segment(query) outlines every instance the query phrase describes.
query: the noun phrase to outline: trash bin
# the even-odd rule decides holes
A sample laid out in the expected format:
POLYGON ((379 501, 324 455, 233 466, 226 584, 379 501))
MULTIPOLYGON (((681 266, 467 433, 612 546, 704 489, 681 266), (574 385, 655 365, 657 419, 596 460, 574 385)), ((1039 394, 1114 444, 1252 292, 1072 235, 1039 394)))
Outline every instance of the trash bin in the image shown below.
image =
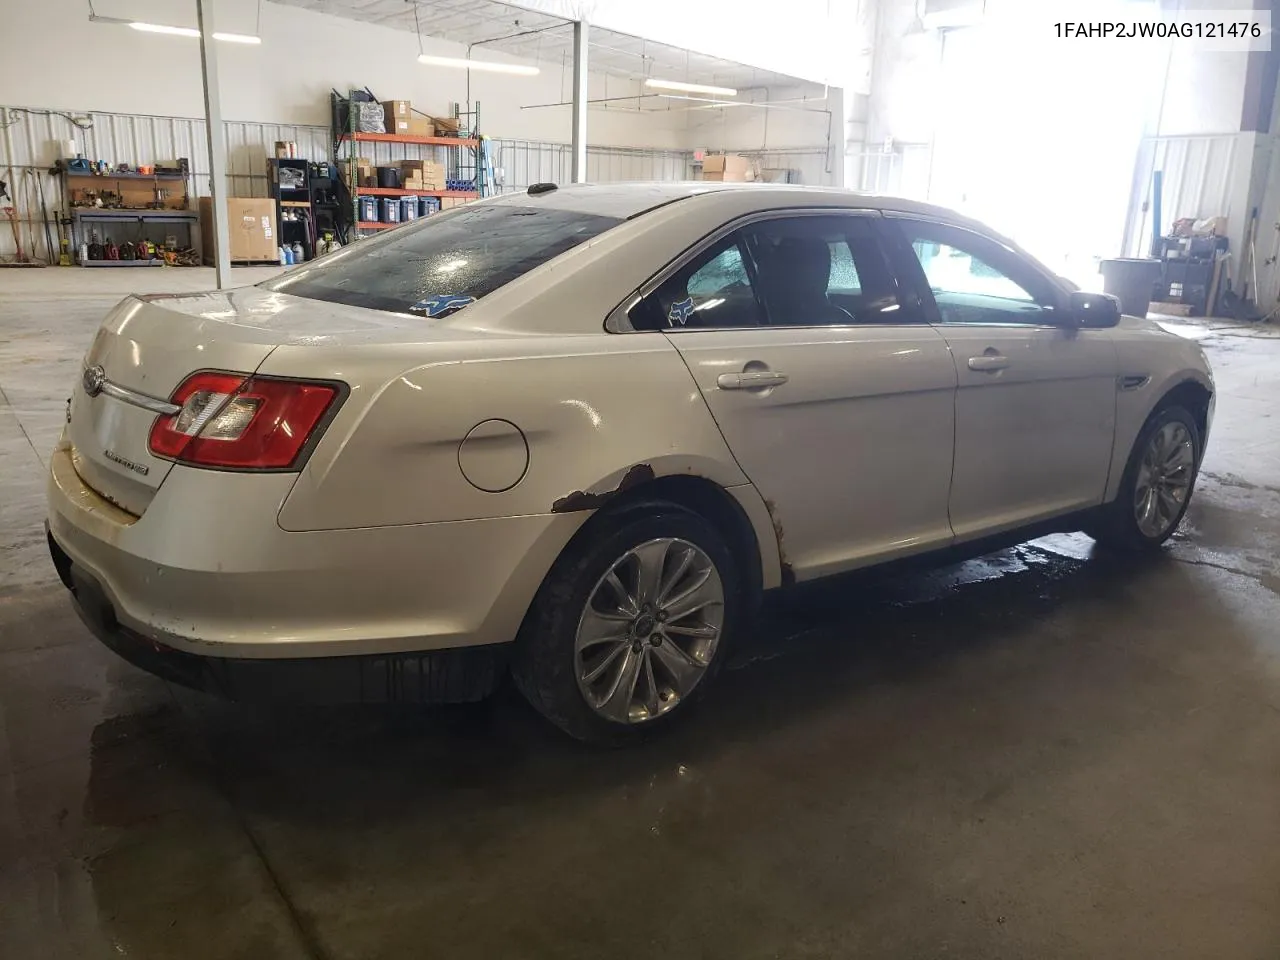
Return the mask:
POLYGON ((1118 297, 1122 314, 1146 318, 1152 298, 1155 284, 1160 274, 1161 260, 1145 258, 1116 258, 1101 260, 1100 271, 1103 276, 1104 293, 1118 297))

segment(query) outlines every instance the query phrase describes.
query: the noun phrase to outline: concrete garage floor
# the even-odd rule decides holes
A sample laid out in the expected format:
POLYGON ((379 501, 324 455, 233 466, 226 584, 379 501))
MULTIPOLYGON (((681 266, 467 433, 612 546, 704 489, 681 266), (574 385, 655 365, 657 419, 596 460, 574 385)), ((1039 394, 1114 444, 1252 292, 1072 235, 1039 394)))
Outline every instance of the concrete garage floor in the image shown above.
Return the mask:
MULTIPOLYGON (((1219 375, 1218 417, 1198 496, 1177 542, 1151 562, 1121 563, 1096 555, 1084 536, 1055 537, 929 574, 825 585, 778 598, 695 724, 635 750, 603 753, 562 740, 509 693, 485 707, 436 711, 291 709, 229 705, 165 685, 118 660, 86 635, 43 553, 42 463, 60 428, 64 398, 112 285, 143 279, 49 270, 0 278, 0 957, 56 958, 707 957, 1060 957, 1259 958, 1280 952, 1280 626, 1280 340, 1212 324, 1179 328, 1204 340, 1219 375)), ((170 289, 208 283, 208 274, 168 272, 144 280, 170 289)))

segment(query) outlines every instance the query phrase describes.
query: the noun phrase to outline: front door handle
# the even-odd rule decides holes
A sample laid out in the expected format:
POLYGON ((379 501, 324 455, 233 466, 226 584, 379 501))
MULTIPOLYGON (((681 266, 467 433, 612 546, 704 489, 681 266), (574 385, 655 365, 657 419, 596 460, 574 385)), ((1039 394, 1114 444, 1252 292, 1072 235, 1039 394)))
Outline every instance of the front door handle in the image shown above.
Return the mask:
POLYGON ((1011 362, 1008 357, 998 354, 993 354, 968 358, 968 366, 971 371, 994 373, 1008 368, 1011 362))
POLYGON ((724 390, 747 390, 764 389, 785 384, 789 379, 786 374, 771 370, 761 371, 748 370, 740 373, 727 373, 719 375, 717 379, 717 386, 724 390))

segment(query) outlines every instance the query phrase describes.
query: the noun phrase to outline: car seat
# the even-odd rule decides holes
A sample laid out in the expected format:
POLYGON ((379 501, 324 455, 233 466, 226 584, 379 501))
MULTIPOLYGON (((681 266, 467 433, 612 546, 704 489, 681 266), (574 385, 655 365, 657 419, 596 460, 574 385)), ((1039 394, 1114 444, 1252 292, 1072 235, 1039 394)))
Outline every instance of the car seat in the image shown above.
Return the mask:
POLYGON ((783 237, 771 248, 763 244, 758 257, 759 285, 772 325, 809 325, 848 324, 853 322, 853 316, 827 298, 831 267, 831 254, 827 241, 818 237, 783 237))

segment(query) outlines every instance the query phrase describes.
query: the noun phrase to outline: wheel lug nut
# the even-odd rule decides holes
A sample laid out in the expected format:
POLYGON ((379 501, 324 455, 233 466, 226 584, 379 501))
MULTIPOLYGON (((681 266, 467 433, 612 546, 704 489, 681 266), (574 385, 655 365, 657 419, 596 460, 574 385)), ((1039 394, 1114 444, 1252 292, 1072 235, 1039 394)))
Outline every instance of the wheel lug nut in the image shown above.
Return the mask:
POLYGON ((656 633, 650 636, 650 643, 655 647, 660 645, 662 641, 662 637, 661 634, 656 633))
POLYGON ((642 642, 636 641, 632 646, 632 652, 639 653, 642 649, 642 642))

